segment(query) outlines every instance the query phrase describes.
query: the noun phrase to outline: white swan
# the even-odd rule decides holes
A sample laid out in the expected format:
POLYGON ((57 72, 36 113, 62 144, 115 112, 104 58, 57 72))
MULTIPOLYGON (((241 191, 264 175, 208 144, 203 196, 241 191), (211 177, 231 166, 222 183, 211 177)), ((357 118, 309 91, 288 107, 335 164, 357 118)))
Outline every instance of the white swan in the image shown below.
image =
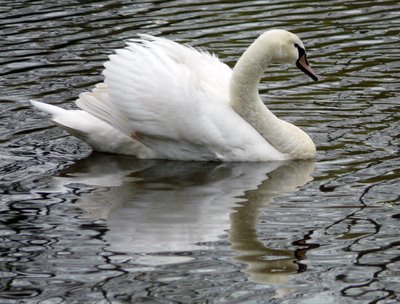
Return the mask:
POLYGON ((258 84, 265 69, 271 62, 293 63, 312 79, 317 80, 316 76, 309 66, 303 44, 297 36, 285 30, 271 30, 264 33, 248 48, 232 70, 214 56, 168 40, 147 35, 140 35, 140 39, 132 40, 127 43, 127 47, 116 51, 105 64, 105 81, 95 87, 93 91, 81 93, 75 104, 82 110, 66 110, 47 104, 31 101, 35 107, 52 114, 52 120, 75 136, 85 141, 97 151, 135 155, 140 158, 150 158, 204 161, 208 160, 223 161, 260 161, 313 158, 316 153, 315 145, 308 135, 299 128, 278 118, 263 104, 258 93, 258 84))

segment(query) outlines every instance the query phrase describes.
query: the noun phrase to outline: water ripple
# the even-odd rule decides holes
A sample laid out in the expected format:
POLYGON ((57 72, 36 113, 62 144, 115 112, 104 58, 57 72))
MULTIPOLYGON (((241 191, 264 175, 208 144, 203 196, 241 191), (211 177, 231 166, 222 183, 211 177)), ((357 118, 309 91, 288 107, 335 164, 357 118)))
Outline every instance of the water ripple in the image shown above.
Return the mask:
MULTIPOLYGON (((1 241, 0 298, 7 304, 15 300, 35 303, 98 302, 106 298, 121 302, 172 301, 197 302, 212 298, 215 303, 245 303, 270 298, 277 303, 341 302, 364 303, 369 302, 393 303, 399 299, 397 226, 399 217, 399 135, 400 39, 399 2, 390 0, 370 1, 270 1, 127 1, 15 1, 3 0, 0 12, 1 39, 0 44, 0 118, 0 192, 0 237, 1 241), (27 99, 34 98, 70 108, 77 95, 102 80, 102 64, 113 50, 138 33, 155 34, 213 52, 231 66, 250 43, 266 28, 288 28, 301 36, 307 48, 310 62, 321 77, 319 83, 311 83, 295 69, 272 66, 263 79, 260 88, 264 101, 279 116, 304 128, 316 141, 318 154, 313 181, 286 195, 269 199, 268 179, 250 187, 240 195, 235 211, 257 223, 257 229, 248 229, 238 251, 230 247, 227 235, 222 232, 217 239, 204 240, 183 252, 163 253, 171 260, 176 259, 187 263, 159 265, 169 259, 159 253, 133 255, 105 250, 108 229, 112 229, 103 218, 108 209, 89 215, 95 210, 94 201, 108 207, 110 197, 117 201, 117 194, 128 195, 132 190, 149 201, 163 193, 167 201, 169 193, 211 181, 214 174, 223 181, 232 177, 228 171, 210 167, 196 168, 204 173, 202 182, 193 178, 196 174, 185 176, 192 184, 158 169, 146 170, 150 163, 128 162, 140 167, 128 174, 120 159, 101 160, 114 165, 98 179, 83 179, 90 172, 103 172, 93 163, 77 163, 70 172, 52 176, 92 152, 89 147, 60 130, 27 105, 27 99), (77 205, 80 200, 86 201, 86 212, 77 205), (246 241, 254 247, 245 253, 246 241), (264 280, 264 285, 252 283, 249 278, 255 281, 264 280), (244 269, 239 263, 240 259, 249 267, 244 269), (159 260, 156 266, 147 264, 159 260)), ((119 209, 134 214, 160 209, 154 202, 147 207, 135 202, 137 209, 119 209)), ((194 168, 169 165, 170 173, 179 168, 184 172, 194 168)), ((275 180, 278 170, 268 173, 271 181, 275 180)))

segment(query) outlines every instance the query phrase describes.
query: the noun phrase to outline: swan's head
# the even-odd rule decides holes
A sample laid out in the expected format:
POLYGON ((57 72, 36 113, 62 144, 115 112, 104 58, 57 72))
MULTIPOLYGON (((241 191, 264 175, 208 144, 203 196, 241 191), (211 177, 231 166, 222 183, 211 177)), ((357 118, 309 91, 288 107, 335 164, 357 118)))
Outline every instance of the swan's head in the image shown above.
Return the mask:
POLYGON ((273 61, 285 63, 295 64, 298 68, 315 81, 319 80, 318 78, 308 63, 305 48, 302 42, 298 36, 292 33, 285 30, 280 30, 276 29, 265 32, 262 36, 262 41, 270 48, 269 51, 272 57, 273 61))

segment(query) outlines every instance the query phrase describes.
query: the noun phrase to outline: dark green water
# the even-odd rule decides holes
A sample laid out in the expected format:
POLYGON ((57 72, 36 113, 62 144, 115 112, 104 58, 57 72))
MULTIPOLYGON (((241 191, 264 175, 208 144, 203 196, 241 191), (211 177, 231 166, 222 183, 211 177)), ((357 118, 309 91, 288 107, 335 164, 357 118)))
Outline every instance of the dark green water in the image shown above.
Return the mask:
POLYGON ((3 1, 0 7, 0 303, 363 303, 396 303, 400 301, 400 187, 399 125, 400 49, 400 4, 396 1, 111 1, 3 1), (306 162, 246 164, 191 163, 137 160, 133 158, 91 153, 90 148, 49 122, 46 117, 29 106, 27 100, 32 98, 70 108, 77 95, 102 80, 102 64, 112 52, 138 33, 158 35, 211 51, 232 66, 247 46, 262 32, 271 28, 285 28, 298 34, 306 45, 310 63, 322 78, 315 84, 294 68, 273 66, 266 74, 260 89, 266 104, 279 116, 302 127, 315 141, 318 151, 317 160, 306 162))

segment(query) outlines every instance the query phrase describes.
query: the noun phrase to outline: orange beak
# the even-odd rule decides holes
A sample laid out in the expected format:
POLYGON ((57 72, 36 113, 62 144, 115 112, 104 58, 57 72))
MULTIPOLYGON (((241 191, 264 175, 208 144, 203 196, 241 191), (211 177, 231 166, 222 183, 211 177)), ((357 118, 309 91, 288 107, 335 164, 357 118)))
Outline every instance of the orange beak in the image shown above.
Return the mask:
POLYGON ((306 54, 307 53, 303 52, 298 55, 300 55, 298 60, 296 62, 296 66, 307 75, 313 79, 314 81, 318 81, 318 78, 314 71, 313 71, 308 63, 307 59, 306 54))

